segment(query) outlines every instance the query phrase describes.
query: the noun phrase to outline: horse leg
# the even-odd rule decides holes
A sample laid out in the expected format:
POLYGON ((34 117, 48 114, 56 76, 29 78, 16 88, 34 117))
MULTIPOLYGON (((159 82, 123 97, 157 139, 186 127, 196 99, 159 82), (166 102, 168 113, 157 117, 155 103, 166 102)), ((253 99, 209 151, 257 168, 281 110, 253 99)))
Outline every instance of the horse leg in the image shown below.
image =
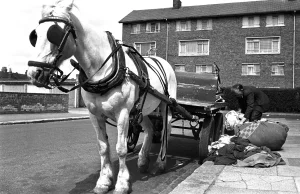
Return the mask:
POLYGON ((165 171, 167 162, 167 157, 166 155, 169 137, 170 137, 171 129, 171 124, 172 114, 170 108, 169 109, 165 103, 161 103, 160 106, 162 116, 163 120, 162 140, 160 151, 158 155, 158 157, 155 164, 155 167, 151 173, 153 174, 157 174, 162 173, 165 171), (168 109, 168 114, 166 114, 166 112, 168 109))
POLYGON ((149 155, 149 154, 151 147, 153 135, 153 126, 151 121, 148 116, 144 116, 146 117, 143 117, 143 121, 142 121, 141 125, 144 131, 144 139, 141 150, 140 150, 138 158, 138 167, 140 172, 143 173, 147 172, 149 165, 150 160, 149 155))
POLYGON ((106 132, 105 118, 102 117, 98 118, 94 115, 90 113, 90 118, 95 129, 97 135, 97 139, 100 157, 101 163, 101 169, 99 178, 94 189, 94 192, 99 194, 106 193, 112 188, 113 180, 113 176, 112 167, 110 159, 110 148, 106 132))
POLYGON ((117 194, 129 193, 131 188, 129 181, 130 176, 129 171, 126 165, 127 145, 127 139, 129 124, 129 111, 127 108, 123 108, 117 116, 117 125, 118 135, 116 147, 116 151, 119 158, 119 169, 117 181, 114 193, 117 194))

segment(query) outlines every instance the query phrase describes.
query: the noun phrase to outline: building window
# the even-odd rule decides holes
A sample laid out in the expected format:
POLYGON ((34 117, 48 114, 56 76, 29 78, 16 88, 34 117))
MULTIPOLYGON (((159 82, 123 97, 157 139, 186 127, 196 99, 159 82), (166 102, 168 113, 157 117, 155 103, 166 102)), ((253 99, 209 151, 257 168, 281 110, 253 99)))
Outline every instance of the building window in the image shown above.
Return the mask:
POLYGON ((246 17, 243 17, 242 26, 242 28, 251 28, 260 27, 260 20, 259 16, 250 16, 246 17))
POLYGON ((212 65, 196 65, 196 73, 212 73, 212 65))
POLYGON ((140 24, 132 24, 131 27, 131 34, 139 34, 140 32, 140 24))
POLYGON ((260 74, 260 64, 242 64, 242 75, 248 75, 259 76, 260 74))
POLYGON ((137 51, 143 56, 155 56, 156 54, 156 43, 154 42, 145 42, 143 43, 134 43, 134 46, 137 51))
POLYGON ((194 56, 209 55, 209 40, 195 40, 191 41, 179 41, 179 56, 194 56))
POLYGON ((268 15, 266 19, 266 27, 280 26, 284 26, 284 15, 268 15))
POLYGON ((175 71, 178 72, 185 72, 185 65, 183 64, 175 64, 175 71))
POLYGON ((271 74, 273 76, 283 76, 284 74, 284 64, 282 63, 274 63, 273 65, 272 63, 272 67, 271 74))
POLYGON ((201 20, 197 20, 197 30, 212 30, 212 19, 203 19, 201 20))
POLYGON ((246 38, 246 54, 280 54, 280 37, 268 37, 266 38, 246 38))
POLYGON ((160 23, 147 23, 146 26, 146 32, 149 33, 156 33, 160 32, 160 23))
POLYGON ((191 21, 177 21, 176 24, 176 31, 191 31, 191 21))

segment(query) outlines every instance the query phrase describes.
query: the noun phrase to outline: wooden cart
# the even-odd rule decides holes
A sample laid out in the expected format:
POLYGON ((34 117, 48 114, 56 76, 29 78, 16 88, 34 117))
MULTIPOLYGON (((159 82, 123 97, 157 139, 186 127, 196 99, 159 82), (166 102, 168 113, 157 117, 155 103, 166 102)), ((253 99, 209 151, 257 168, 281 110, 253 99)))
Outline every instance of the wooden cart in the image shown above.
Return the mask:
MULTIPOLYGON (((178 85, 176 102, 179 106, 173 107, 173 119, 172 123, 179 120, 185 120, 190 122, 190 127, 185 127, 172 124, 172 128, 181 128, 185 130, 191 130, 195 140, 199 140, 199 163, 202 163, 207 156, 208 152, 208 146, 212 142, 218 140, 222 132, 223 126, 223 116, 220 110, 225 108, 226 104, 222 99, 220 95, 219 82, 220 84, 219 75, 219 70, 214 73, 203 73, 203 74, 188 72, 176 72, 176 74, 178 85), (198 120, 191 119, 196 116, 198 120)), ((154 133, 153 142, 159 142, 160 140, 162 128, 162 117, 158 109, 154 113, 149 116, 154 126, 154 133)), ((133 151, 138 140, 139 134, 142 130, 140 126, 134 125, 130 125, 127 141, 129 151, 133 151)), ((164 96, 155 96, 163 100, 164 96)))

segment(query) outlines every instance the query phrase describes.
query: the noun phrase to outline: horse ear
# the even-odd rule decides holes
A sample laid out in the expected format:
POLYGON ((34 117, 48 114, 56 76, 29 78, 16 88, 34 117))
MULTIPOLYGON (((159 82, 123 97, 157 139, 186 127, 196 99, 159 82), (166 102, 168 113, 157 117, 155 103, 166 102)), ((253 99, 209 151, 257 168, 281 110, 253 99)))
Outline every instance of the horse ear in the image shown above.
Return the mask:
POLYGON ((61 7, 59 8, 64 8, 68 10, 72 9, 74 0, 62 0, 58 1, 58 2, 56 6, 61 7))

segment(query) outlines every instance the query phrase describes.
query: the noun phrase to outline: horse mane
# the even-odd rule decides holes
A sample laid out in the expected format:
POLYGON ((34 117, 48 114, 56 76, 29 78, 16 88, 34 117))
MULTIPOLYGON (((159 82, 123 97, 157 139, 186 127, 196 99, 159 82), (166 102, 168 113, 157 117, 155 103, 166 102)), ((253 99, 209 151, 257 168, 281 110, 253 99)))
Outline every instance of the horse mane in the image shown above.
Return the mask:
POLYGON ((47 17, 52 15, 54 16, 58 16, 70 20, 70 13, 75 7, 78 11, 79 10, 77 5, 74 2, 70 5, 66 7, 67 6, 62 6, 62 3, 60 3, 64 0, 46 0, 48 1, 44 2, 42 12, 42 17, 47 17))

